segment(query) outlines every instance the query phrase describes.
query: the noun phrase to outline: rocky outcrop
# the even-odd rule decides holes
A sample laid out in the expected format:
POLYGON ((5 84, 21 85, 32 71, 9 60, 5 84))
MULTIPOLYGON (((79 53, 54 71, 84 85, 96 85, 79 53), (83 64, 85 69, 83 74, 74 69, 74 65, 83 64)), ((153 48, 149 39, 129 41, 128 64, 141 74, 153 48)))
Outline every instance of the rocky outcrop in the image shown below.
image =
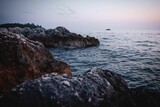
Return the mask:
POLYGON ((37 78, 44 74, 49 73, 56 72, 60 74, 67 73, 65 74, 71 75, 71 70, 69 66, 65 63, 64 62, 55 60, 52 56, 47 49, 45 49, 42 43, 35 41, 37 42, 28 39, 22 35, 9 32, 4 29, 0 31, 0 95, 1 95, 8 92, 12 87, 25 81, 25 80, 29 80, 37 78))
POLYGON ((117 103, 118 104, 121 104, 121 101, 123 101, 124 97, 127 93, 129 90, 124 80, 118 75, 111 72, 107 70, 103 70, 94 68, 81 75, 79 75, 70 77, 66 76, 58 75, 55 73, 45 75, 38 79, 22 83, 23 84, 19 85, 12 89, 11 93, 6 97, 5 96, 3 104, 7 104, 6 106, 26 107, 100 107, 105 107, 107 104, 107 107, 118 107, 117 103), (6 103, 6 102, 10 102, 11 103, 6 103))
POLYGON ((63 27, 57 27, 57 28, 50 30, 46 30, 46 34, 48 35, 48 39, 44 39, 44 37, 38 39, 42 39, 38 41, 40 41, 48 47, 57 47, 72 48, 76 48, 87 47, 100 45, 98 44, 100 43, 99 40, 93 37, 88 37, 90 36, 84 37, 82 35, 74 33, 71 33, 70 31, 63 27))
MULTIPOLYGON (((70 32, 70 31, 63 27, 58 27, 54 29, 48 29, 48 30, 38 26, 39 27, 35 27, 35 25, 32 29, 29 25, 29 27, 21 27, 22 25, 19 27, 15 27, 15 24, 14 26, 9 28, 7 24, 7 26, 5 30, 15 33, 19 34, 23 34, 26 37, 32 40, 41 42, 42 43, 43 43, 45 47, 55 47, 72 48, 78 48, 85 47, 96 46, 100 44, 99 40, 93 37, 88 37, 90 36, 84 37, 82 35, 70 32)), ((3 29, 4 31, 5 26, 0 25, 1 28, 0 29, 3 29)))
POLYGON ((94 37, 92 41, 90 37, 85 38, 80 35, 73 33, 62 27, 57 27, 56 29, 46 30, 41 27, 32 26, 31 28, 24 26, 22 28, 18 27, 10 28, 7 24, 8 28, 0 28, 0 107, 9 107, 13 106, 20 107, 81 107, 160 107, 160 93, 155 92, 146 90, 143 88, 128 89, 127 85, 120 75, 114 73, 110 71, 94 68, 80 75, 66 76, 71 74, 71 70, 67 64, 61 61, 55 60, 49 52, 44 47, 41 43, 35 40, 42 41, 46 46, 57 47, 79 47, 92 46, 95 39, 95 44, 99 43, 97 41, 94 37), (28 38, 32 39, 36 41, 33 41, 26 38, 28 38), (67 74, 67 75, 58 75, 60 74, 67 74), (25 35, 26 37, 22 36, 25 35))
POLYGON ((0 99, 0 103, 1 107, 8 107, 12 106, 21 107, 159 107, 160 105, 160 93, 156 93, 144 90, 144 89, 139 88, 133 89, 129 89, 124 81, 121 76, 110 71, 94 68, 90 70, 81 75, 67 76, 63 75, 59 75, 56 73, 47 74, 37 79, 29 81, 27 81, 13 88, 9 94, 4 97, 0 99))
POLYGON ((37 79, 29 81, 27 81, 13 88, 9 94, 1 98, 0 99, 0 103, 1 107, 7 107, 11 106, 22 107, 76 107, 130 107, 159 107, 160 105, 160 93, 156 93, 148 91, 145 90, 140 88, 134 89, 128 89, 128 88, 125 82, 121 77, 121 76, 110 71, 94 68, 90 70, 81 75, 75 75, 70 77, 68 76, 63 75, 59 75, 56 73, 47 74, 37 79))

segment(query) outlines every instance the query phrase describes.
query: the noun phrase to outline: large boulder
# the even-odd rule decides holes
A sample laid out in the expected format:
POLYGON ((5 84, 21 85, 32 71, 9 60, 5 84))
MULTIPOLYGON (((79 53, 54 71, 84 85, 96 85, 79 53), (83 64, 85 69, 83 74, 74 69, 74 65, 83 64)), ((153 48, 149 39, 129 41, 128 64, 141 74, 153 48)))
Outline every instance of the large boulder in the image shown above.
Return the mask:
POLYGON ((90 36, 84 37, 82 35, 74 33, 71 32, 64 27, 60 26, 54 29, 45 29, 39 26, 35 26, 27 24, 26 25, 18 24, 6 24, 8 25, 3 24, 5 25, 0 25, 0 29, 5 28, 9 31, 15 33, 19 34, 23 34, 26 37, 32 40, 41 42, 46 47, 53 47, 73 48, 80 48, 85 47, 96 46, 100 44, 99 40, 93 37, 88 37, 90 36), (9 27, 10 26, 12 27, 9 27))
MULTIPOLYGON (((61 75, 57 75, 56 73, 48 74, 37 79, 25 82, 20 85, 19 85, 12 89, 12 90, 3 100, 2 106, 31 107, 107 107, 120 107, 121 103, 125 99, 127 94, 129 90, 125 82, 121 77, 120 75, 114 73, 107 70, 97 69, 98 68, 94 68, 90 70, 81 75, 71 76, 72 77, 61 75)), ((130 102, 130 100, 129 99, 126 103, 130 102)))
POLYGON ((65 74, 71 75, 71 70, 69 66, 65 63, 64 62, 55 60, 46 48, 45 49, 42 43, 33 41, 28 39, 22 35, 21 34, 17 34, 6 31, 6 29, 1 29, 0 32, 0 95, 2 95, 8 92, 12 87, 25 81, 25 80, 29 80, 37 78, 47 73, 58 72, 56 73, 62 74, 67 73, 65 74))
POLYGON ((18 107, 160 107, 160 93, 155 92, 153 91, 149 91, 142 88, 129 89, 126 84, 123 78, 119 75, 107 70, 97 69, 99 68, 94 68, 80 75, 69 76, 63 75, 59 75, 56 73, 47 74, 37 79, 27 81, 19 85, 18 85, 11 90, 10 93, 5 96, 0 98, 0 103, 1 107, 9 107, 13 106, 18 107))

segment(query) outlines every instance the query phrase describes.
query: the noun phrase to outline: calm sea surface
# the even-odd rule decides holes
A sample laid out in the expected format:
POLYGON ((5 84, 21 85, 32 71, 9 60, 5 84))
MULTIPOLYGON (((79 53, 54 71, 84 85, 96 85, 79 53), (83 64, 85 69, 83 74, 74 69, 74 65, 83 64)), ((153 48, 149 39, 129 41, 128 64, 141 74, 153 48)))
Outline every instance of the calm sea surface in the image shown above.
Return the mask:
POLYGON ((93 36, 99 39, 100 41, 100 45, 96 47, 83 48, 79 49, 49 49, 50 51, 53 55, 55 59, 61 60, 67 63, 71 66, 74 75, 85 72, 91 68, 95 67, 104 69, 108 69, 112 71, 122 75, 126 81, 130 88, 131 87, 140 87, 140 86, 155 90, 160 91, 160 30, 150 30, 146 31, 134 30, 126 31, 128 30, 118 30, 116 31, 108 31, 92 33, 88 33, 84 34, 84 36, 89 35, 89 36, 93 36))

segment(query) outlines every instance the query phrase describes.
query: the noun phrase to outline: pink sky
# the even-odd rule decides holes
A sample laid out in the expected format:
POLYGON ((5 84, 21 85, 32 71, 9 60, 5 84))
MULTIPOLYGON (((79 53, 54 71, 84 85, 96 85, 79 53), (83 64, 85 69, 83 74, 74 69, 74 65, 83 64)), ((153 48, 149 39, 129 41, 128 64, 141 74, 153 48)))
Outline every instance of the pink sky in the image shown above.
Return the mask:
POLYGON ((16 0, 12 1, 10 0, 6 0, 4 1, 0 1, 0 23, 8 23, 12 22, 27 23, 32 23, 39 24, 47 28, 53 28, 57 26, 64 26, 74 31, 83 31, 85 30, 90 31, 103 29, 108 28, 118 29, 121 28, 123 29, 128 28, 133 29, 137 27, 140 28, 144 28, 159 29, 160 27, 160 0, 78 0, 24 0, 16 0))

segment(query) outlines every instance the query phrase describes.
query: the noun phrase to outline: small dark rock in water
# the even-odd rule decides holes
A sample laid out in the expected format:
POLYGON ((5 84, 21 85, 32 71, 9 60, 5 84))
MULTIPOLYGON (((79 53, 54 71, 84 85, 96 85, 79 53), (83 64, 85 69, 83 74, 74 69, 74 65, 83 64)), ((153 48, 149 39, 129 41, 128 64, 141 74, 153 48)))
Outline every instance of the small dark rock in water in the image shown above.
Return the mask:
POLYGON ((103 70, 94 68, 81 75, 73 76, 72 77, 60 75, 54 74, 56 73, 49 74, 38 79, 33 80, 31 81, 25 82, 12 89, 11 93, 6 96, 3 101, 4 101, 3 104, 7 106, 24 107, 98 107, 100 106, 105 107, 107 104, 107 107, 118 107, 117 103, 118 105, 124 99, 123 97, 127 94, 129 90, 125 82, 121 77, 122 76, 113 73, 107 70, 103 70), (11 103, 6 103, 9 102, 11 103))
MULTIPOLYGON (((8 26, 0 26, 0 30, 1 29, 7 28, 4 30, 7 30, 11 32, 19 34, 23 34, 26 37, 32 40, 41 42, 47 47, 55 47, 72 48, 78 48, 85 47, 96 46, 100 44, 99 40, 93 37, 84 37, 79 34, 73 33, 66 29, 67 28, 61 27, 61 26, 54 29, 48 29, 48 30, 38 26, 36 27, 37 26, 30 27, 31 25, 27 27, 25 24, 25 26, 23 25, 15 27, 15 24, 14 27, 9 27, 9 24, 6 25, 8 26)), ((11 23, 10 25, 13 26, 11 23)))
POLYGON ((71 70, 69 66, 65 63, 61 61, 54 60, 50 52, 45 48, 44 47, 42 43, 33 41, 28 39, 22 35, 9 32, 1 29, 0 34, 0 95, 2 95, 8 92, 14 86, 23 82, 26 80, 29 80, 37 78, 44 74, 49 73, 56 72, 62 74, 62 73, 66 73, 69 75, 71 75, 71 70))
POLYGON ((106 29, 106 31, 112 30, 110 29, 106 29))

